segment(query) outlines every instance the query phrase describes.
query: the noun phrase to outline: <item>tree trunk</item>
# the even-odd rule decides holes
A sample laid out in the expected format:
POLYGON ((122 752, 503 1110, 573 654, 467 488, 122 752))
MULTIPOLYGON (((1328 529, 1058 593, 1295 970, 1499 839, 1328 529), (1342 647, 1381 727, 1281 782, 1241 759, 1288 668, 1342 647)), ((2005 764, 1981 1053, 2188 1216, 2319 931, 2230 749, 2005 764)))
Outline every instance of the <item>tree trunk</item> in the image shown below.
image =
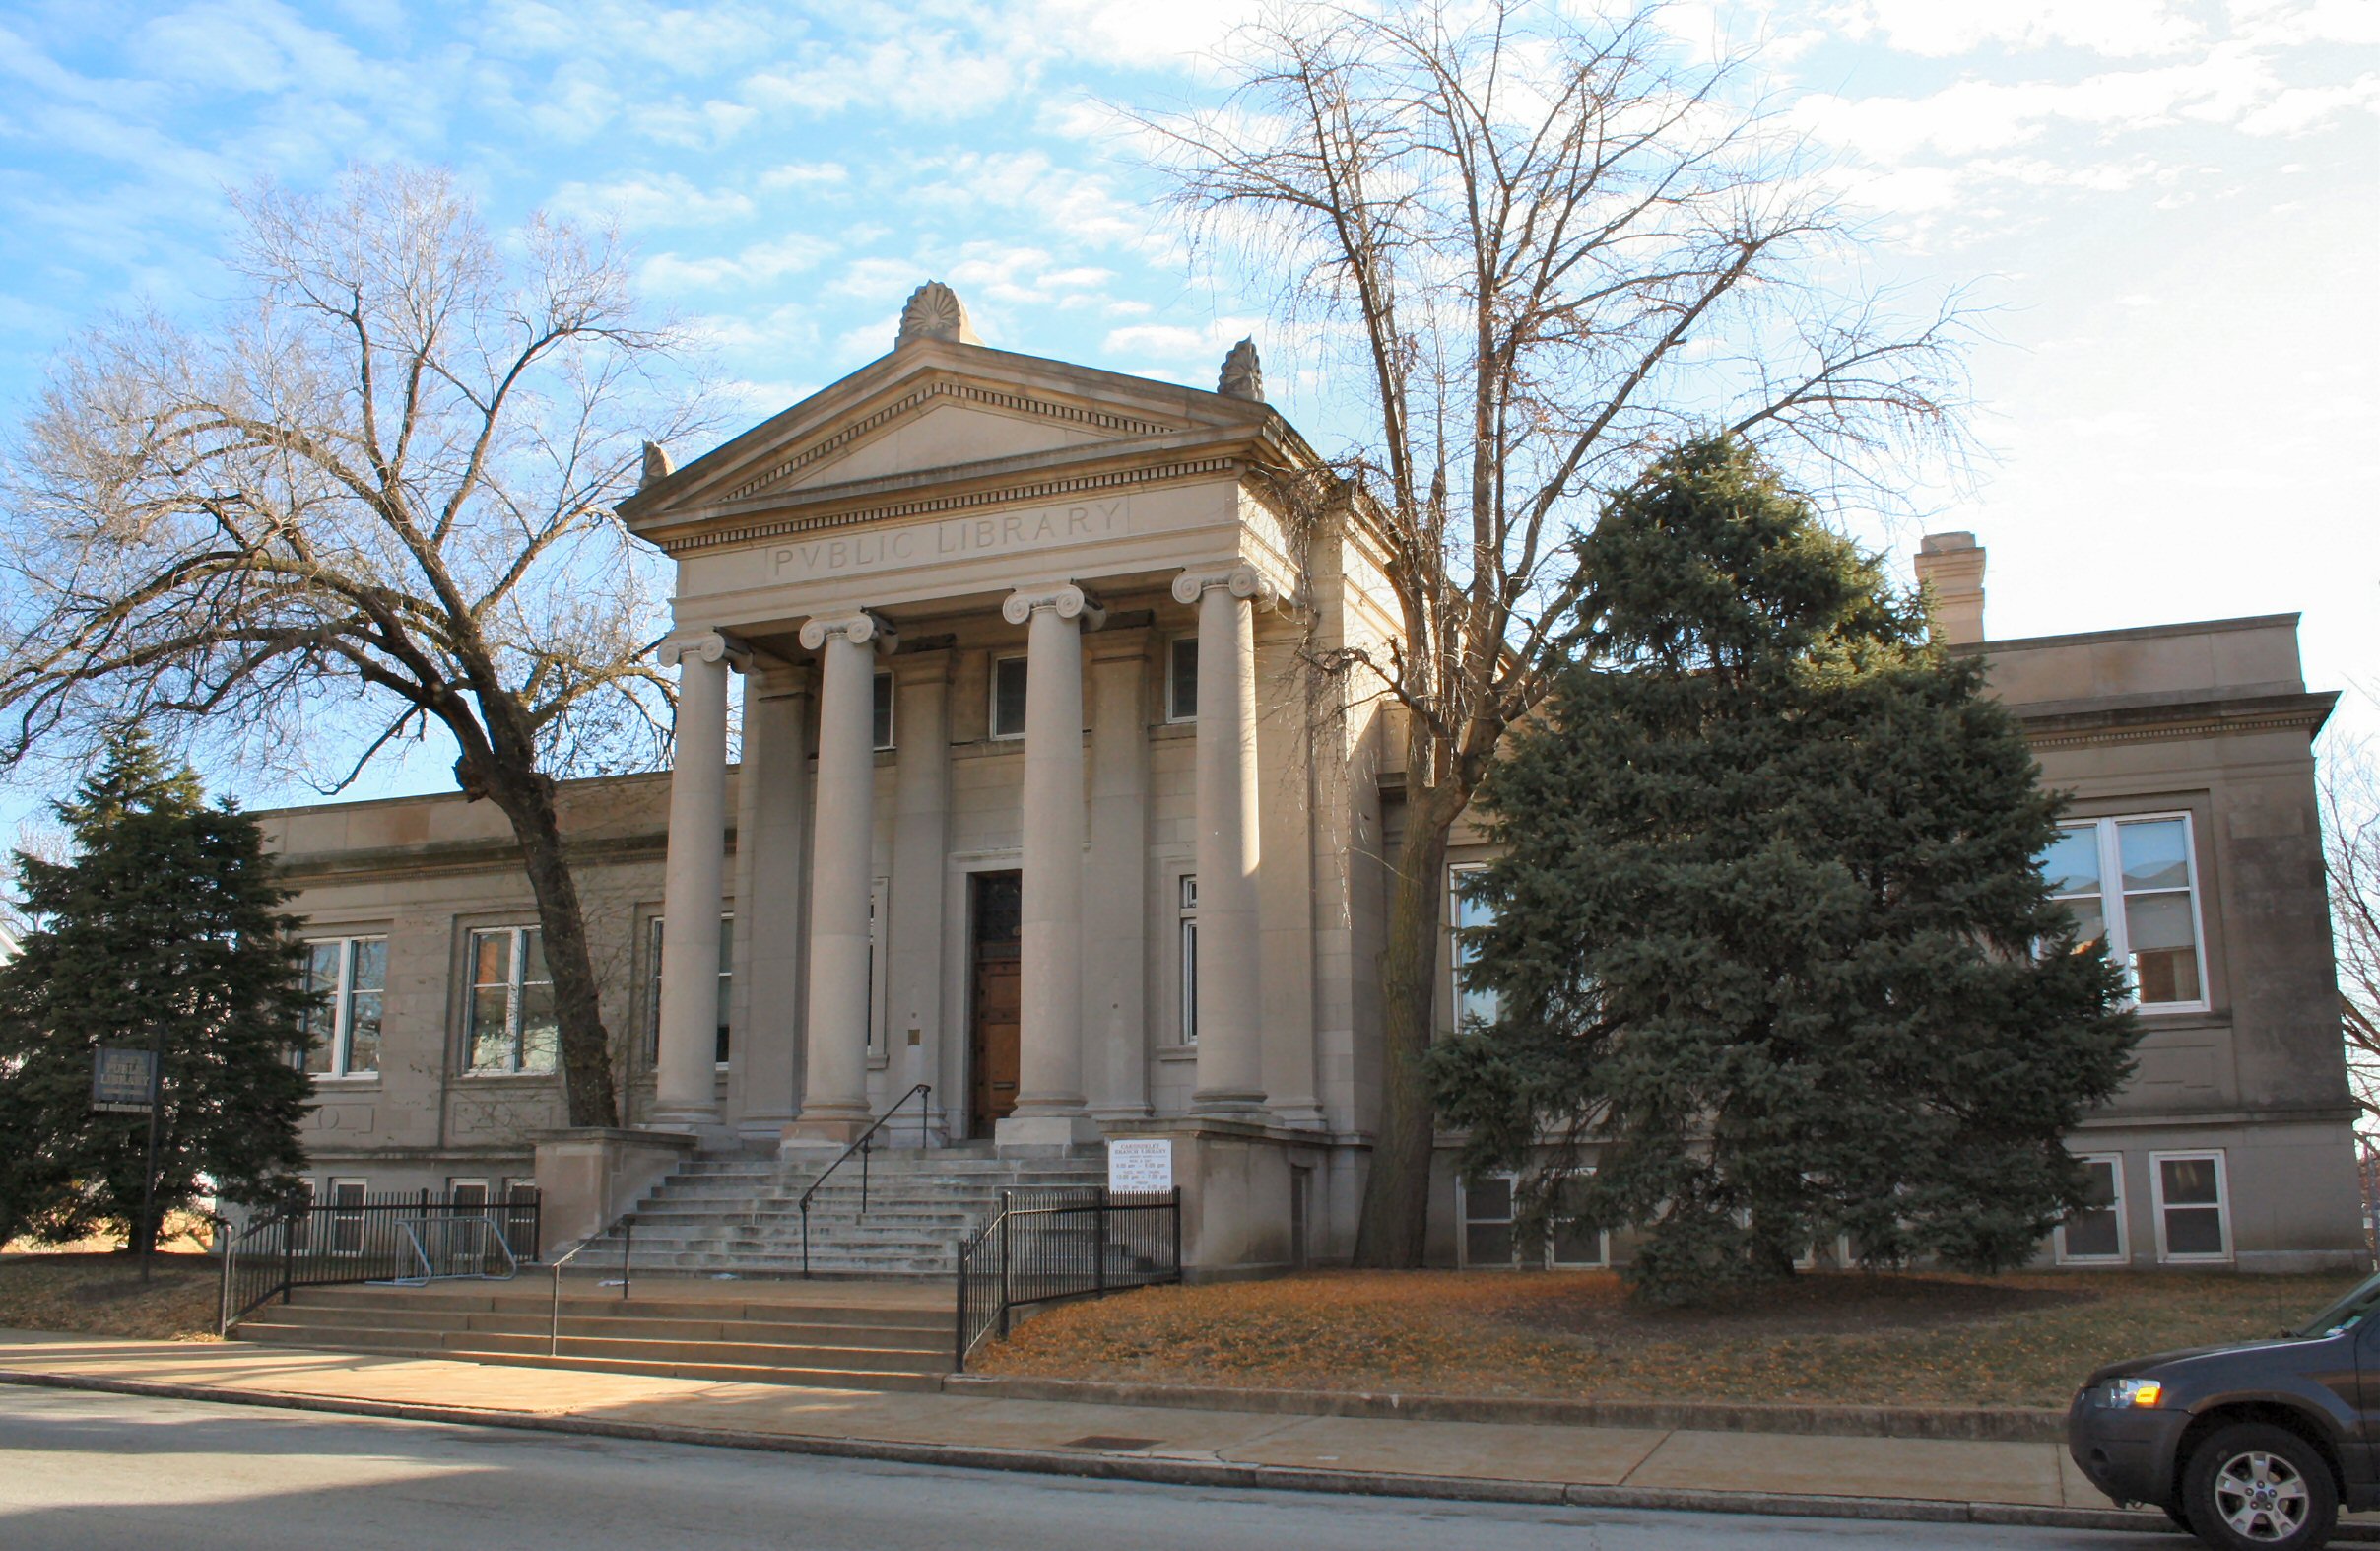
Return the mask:
POLYGON ((1357 1233, 1354 1263, 1372 1268, 1412 1268, 1422 1263, 1434 1134, 1434 1099, 1424 1065, 1432 1039, 1442 920, 1444 861, 1451 825, 1464 804, 1461 796, 1441 785, 1415 793, 1409 802, 1407 827, 1394 872, 1385 943, 1380 955, 1383 1051, 1382 1104, 1357 1233))
POLYGON ((579 896, 564 852, 554 804, 552 780, 532 769, 495 771, 488 794, 510 819, 537 906, 548 971, 552 980, 568 1119, 572 1126, 617 1126, 621 1121, 610 1052, 579 896))

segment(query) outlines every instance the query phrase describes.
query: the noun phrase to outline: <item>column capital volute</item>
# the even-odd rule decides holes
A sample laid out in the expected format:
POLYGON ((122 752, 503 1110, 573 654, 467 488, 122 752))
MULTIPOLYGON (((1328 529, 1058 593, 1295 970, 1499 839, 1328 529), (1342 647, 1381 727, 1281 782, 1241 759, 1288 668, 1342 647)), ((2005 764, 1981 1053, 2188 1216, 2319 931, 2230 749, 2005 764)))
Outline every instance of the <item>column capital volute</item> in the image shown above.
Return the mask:
POLYGON ((1185 604, 1196 604, 1205 592, 1213 588, 1225 588, 1234 597, 1270 604, 1278 599, 1279 590, 1275 583, 1252 565, 1241 561, 1210 568, 1186 570, 1172 581, 1171 592, 1176 601, 1185 604))
POLYGON ((1012 625, 1025 625, 1037 610, 1046 608, 1065 620, 1081 620, 1087 629, 1096 630, 1105 622, 1106 610, 1079 585, 1070 581, 1039 586, 1024 587, 1012 592, 1002 605, 1003 617, 1012 625))
POLYGON ((870 610, 863 609, 849 615, 812 617, 800 628, 799 639, 804 648, 816 652, 831 638, 838 638, 856 644, 873 646, 878 655, 890 655, 897 646, 898 631, 891 622, 870 610))
POLYGON ((719 631, 703 631, 666 638, 655 653, 663 666, 680 666, 690 659, 707 663, 725 662, 737 672, 747 671, 752 667, 753 653, 747 644, 737 638, 719 631))

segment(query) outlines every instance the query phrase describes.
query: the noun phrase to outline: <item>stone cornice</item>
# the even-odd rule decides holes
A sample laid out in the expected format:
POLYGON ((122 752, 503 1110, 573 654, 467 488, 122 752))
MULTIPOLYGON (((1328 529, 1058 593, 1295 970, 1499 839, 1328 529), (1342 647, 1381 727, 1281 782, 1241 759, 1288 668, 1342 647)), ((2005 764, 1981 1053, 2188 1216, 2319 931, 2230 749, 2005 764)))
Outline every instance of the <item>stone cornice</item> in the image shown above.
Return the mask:
POLYGON ((2097 745, 2132 744, 2281 731, 2301 731, 2310 739, 2325 724, 2339 694, 2332 691, 2215 699, 2205 697, 2099 708, 2074 702, 2057 703, 2055 708, 2031 711, 2019 704, 2009 708, 2018 716, 2028 743, 2035 748, 2068 748, 2097 745))

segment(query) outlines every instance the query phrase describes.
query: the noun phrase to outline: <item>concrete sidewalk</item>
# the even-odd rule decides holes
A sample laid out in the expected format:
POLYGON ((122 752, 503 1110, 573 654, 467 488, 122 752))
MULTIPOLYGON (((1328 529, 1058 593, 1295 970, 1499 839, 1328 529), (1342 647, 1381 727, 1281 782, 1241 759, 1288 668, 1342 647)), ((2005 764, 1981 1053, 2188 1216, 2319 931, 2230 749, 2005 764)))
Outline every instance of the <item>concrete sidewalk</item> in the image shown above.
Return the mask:
MULTIPOLYGON (((2089 1527, 2168 1528, 2161 1514, 2116 1511, 2052 1444, 1824 1436, 1340 1417, 997 1398, 959 1394, 894 1394, 574 1372, 237 1344, 163 1343, 0 1330, 0 1382, 767 1450, 1164 1482, 1536 1503, 2089 1527)), ((2380 1522, 2343 1525, 2342 1540, 2380 1540, 2380 1522)))

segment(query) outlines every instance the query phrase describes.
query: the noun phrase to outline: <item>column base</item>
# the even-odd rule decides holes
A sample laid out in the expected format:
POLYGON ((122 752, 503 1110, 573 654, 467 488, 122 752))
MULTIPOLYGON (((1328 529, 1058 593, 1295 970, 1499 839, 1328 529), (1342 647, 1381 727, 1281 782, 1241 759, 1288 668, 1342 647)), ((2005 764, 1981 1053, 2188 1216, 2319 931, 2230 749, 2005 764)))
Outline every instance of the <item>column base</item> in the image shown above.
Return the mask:
POLYGON ((1101 1140, 1102 1132, 1099 1122, 1085 1113, 1064 1114, 1011 1115, 995 1123, 994 1150, 999 1155, 1055 1153, 1101 1140))
POLYGON ((1192 1094, 1191 1113, 1195 1115, 1208 1115, 1229 1118, 1269 1118, 1265 1095, 1261 1090, 1199 1090, 1192 1094))
POLYGON ((812 1108, 784 1127, 779 1138, 780 1156, 838 1151, 856 1141, 874 1120, 862 1106, 843 1106, 812 1108))
POLYGON ((734 1128, 729 1126, 716 1109, 698 1110, 682 1107, 652 1113, 634 1128, 640 1130, 693 1136, 699 1148, 707 1150, 730 1148, 740 1144, 742 1139, 734 1128))
POLYGON ((1276 1124, 1292 1129, 1309 1130, 1327 1130, 1327 1117, 1317 1102, 1310 1100, 1300 1100, 1273 1107, 1271 1113, 1276 1124))

